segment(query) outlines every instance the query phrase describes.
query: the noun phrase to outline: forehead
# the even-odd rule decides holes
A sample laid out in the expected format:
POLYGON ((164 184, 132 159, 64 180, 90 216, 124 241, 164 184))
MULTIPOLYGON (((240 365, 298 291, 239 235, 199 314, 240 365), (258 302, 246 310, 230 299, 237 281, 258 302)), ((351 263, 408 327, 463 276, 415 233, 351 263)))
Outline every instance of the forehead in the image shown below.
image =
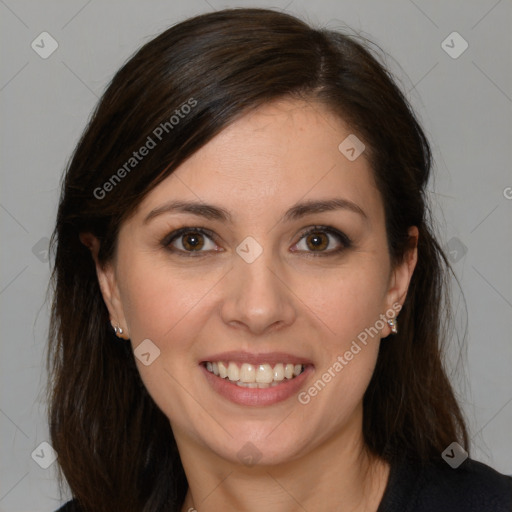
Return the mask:
POLYGON ((143 214, 170 199, 187 199, 218 204, 237 214, 237 218, 253 218, 284 209, 291 204, 304 200, 332 197, 341 197, 358 204, 371 215, 382 214, 382 206, 371 168, 363 153, 352 162, 340 151, 339 146, 351 133, 350 127, 320 104, 298 100, 280 100, 263 106, 240 118, 227 127, 181 165, 167 178, 147 195, 138 210, 143 214))

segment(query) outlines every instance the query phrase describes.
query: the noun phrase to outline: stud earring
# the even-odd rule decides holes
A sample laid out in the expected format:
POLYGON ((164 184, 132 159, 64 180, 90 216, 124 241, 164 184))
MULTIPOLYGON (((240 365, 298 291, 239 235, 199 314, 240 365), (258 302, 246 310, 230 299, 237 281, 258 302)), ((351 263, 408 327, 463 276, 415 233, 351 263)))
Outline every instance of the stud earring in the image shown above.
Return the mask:
POLYGON ((397 327, 397 323, 396 319, 392 318, 393 319, 388 319, 388 321, 387 322, 391 329, 391 331, 393 334, 397 334, 398 330, 397 327))
POLYGON ((121 337, 120 335, 122 335, 124 331, 123 330, 118 324, 112 324, 114 331, 116 335, 116 336, 121 337))

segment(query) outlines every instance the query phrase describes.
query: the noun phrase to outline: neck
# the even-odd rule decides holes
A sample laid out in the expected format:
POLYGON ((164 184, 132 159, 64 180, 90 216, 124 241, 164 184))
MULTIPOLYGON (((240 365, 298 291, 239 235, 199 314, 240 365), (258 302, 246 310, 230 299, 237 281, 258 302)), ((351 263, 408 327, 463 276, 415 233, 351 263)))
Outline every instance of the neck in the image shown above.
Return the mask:
POLYGON ((248 467, 205 454, 202 449, 180 446, 180 452, 189 487, 182 511, 211 512, 221 510, 243 510, 249 512, 260 512, 263 506, 267 512, 290 512, 300 510, 314 510, 318 512, 336 512, 376 511, 386 487, 389 471, 388 464, 368 452, 364 445, 361 429, 351 429, 326 440, 314 449, 292 461, 274 465, 248 467))

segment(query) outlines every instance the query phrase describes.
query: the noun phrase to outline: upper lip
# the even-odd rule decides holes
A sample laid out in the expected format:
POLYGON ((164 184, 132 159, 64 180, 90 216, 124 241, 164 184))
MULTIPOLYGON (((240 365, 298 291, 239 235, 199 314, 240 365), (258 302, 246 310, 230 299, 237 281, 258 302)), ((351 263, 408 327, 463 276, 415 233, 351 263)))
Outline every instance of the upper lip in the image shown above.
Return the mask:
POLYGON ((212 362, 227 362, 248 363, 254 365, 264 364, 266 363, 272 365, 280 363, 301 364, 305 365, 312 364, 312 362, 306 358, 282 352, 254 353, 239 351, 228 351, 226 352, 218 353, 207 357, 202 360, 201 363, 212 362))

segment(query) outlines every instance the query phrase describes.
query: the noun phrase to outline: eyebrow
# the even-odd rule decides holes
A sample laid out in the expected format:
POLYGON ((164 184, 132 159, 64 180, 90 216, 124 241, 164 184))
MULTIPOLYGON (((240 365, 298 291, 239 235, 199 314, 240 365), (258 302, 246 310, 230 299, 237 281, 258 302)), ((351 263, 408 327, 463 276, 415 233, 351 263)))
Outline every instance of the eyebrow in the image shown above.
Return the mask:
MULTIPOLYGON (((152 210, 143 221, 144 225, 152 219, 165 213, 188 213, 208 219, 233 223, 233 218, 230 212, 222 207, 198 202, 180 201, 172 201, 152 210)), ((367 220, 368 216, 356 203, 342 198, 333 198, 322 200, 311 200, 298 203, 291 207, 283 216, 282 222, 290 222, 311 214, 337 210, 341 209, 350 211, 358 214, 367 220)))

